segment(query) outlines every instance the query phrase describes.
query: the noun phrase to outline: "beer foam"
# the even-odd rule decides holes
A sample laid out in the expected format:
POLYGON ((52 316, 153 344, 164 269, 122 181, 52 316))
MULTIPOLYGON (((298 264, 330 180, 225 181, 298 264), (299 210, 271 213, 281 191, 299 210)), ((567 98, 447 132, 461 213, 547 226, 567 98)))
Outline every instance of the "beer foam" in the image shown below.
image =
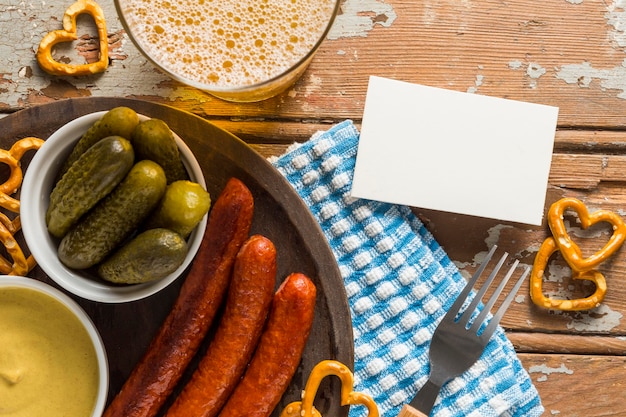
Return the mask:
POLYGON ((135 39, 146 53, 157 63, 171 73, 194 82, 217 87, 232 87, 252 85, 268 80, 280 75, 305 57, 322 37, 334 10, 336 0, 120 0, 121 9, 135 39))

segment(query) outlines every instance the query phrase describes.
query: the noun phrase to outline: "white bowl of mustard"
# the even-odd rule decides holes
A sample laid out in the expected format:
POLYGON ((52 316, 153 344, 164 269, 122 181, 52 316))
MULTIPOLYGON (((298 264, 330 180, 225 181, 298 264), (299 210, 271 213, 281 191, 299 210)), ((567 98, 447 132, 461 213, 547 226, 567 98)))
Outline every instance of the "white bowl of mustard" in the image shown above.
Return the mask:
POLYGON ((61 416, 66 417, 100 417, 106 404, 109 382, 107 357, 103 343, 95 326, 83 309, 69 297, 51 286, 31 278, 10 276, 0 276, 0 400, 0 415, 19 417, 61 416))

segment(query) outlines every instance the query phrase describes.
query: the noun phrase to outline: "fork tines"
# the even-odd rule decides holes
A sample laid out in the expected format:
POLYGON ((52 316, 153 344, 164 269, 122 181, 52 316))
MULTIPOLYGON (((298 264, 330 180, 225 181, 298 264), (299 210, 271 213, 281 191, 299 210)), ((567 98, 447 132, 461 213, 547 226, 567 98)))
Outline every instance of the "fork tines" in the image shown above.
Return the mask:
MULTIPOLYGON (((516 259, 510 268, 478 315, 470 325, 470 321, 484 295, 494 280, 505 261, 508 256, 506 252, 501 257, 485 282, 474 296, 471 302, 460 317, 457 318, 471 291, 479 278, 484 271, 498 246, 494 245, 486 256, 478 269, 474 274, 443 319, 453 321, 466 326, 471 326, 469 330, 478 333, 491 309, 496 302, 511 277, 519 265, 519 261, 516 259)), ((480 335, 481 338, 489 339, 492 335, 502 317, 505 313, 529 272, 531 267, 526 266, 522 274, 504 300, 485 328, 480 335)))

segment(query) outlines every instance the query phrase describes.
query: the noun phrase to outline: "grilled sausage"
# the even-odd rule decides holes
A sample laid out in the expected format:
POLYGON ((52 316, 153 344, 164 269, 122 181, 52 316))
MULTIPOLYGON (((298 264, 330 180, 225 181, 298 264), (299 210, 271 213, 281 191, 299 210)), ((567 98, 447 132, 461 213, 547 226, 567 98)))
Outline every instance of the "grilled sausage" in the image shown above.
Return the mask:
POLYGON ((106 410, 103 417, 151 417, 155 416, 181 377, 184 371, 201 344, 226 293, 236 255, 249 235, 253 214, 253 197, 245 185, 239 180, 232 178, 228 182, 211 211, 201 246, 171 311, 156 334, 143 357, 134 369, 120 391, 106 410))
POLYGON ((267 325, 262 334, 259 344, 243 377, 233 392, 219 415, 221 417, 266 417, 270 415, 286 390, 300 362, 313 322, 316 291, 314 284, 304 275, 300 273, 290 274, 277 291, 273 299, 267 325))
POLYGON ((216 416, 241 377, 256 347, 268 314, 274 291, 276 276, 276 251, 272 242, 263 236, 255 235, 246 242, 238 253, 223 315, 216 332, 205 354, 191 378, 166 414, 166 417, 212 417, 216 416))

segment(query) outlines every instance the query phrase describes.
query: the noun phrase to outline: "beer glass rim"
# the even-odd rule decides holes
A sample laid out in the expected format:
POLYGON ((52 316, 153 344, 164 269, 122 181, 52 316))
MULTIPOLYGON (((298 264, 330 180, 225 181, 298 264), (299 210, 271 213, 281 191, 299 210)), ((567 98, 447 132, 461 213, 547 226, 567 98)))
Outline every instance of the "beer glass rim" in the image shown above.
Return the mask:
POLYGON ((334 23, 336 17, 339 11, 340 5, 342 0, 334 0, 333 10, 322 33, 308 52, 282 72, 266 80, 259 82, 250 84, 229 86, 221 86, 209 84, 205 84, 172 72, 166 68, 150 55, 136 38, 129 26, 124 15, 120 1, 133 1, 131 0, 114 0, 115 7, 117 11, 118 17, 128 37, 146 59, 163 72, 175 80, 187 85, 210 93, 214 92, 217 93, 230 94, 245 93, 246 91, 259 89, 277 82, 282 78, 296 71, 306 64, 307 61, 311 59, 327 36, 334 23))

